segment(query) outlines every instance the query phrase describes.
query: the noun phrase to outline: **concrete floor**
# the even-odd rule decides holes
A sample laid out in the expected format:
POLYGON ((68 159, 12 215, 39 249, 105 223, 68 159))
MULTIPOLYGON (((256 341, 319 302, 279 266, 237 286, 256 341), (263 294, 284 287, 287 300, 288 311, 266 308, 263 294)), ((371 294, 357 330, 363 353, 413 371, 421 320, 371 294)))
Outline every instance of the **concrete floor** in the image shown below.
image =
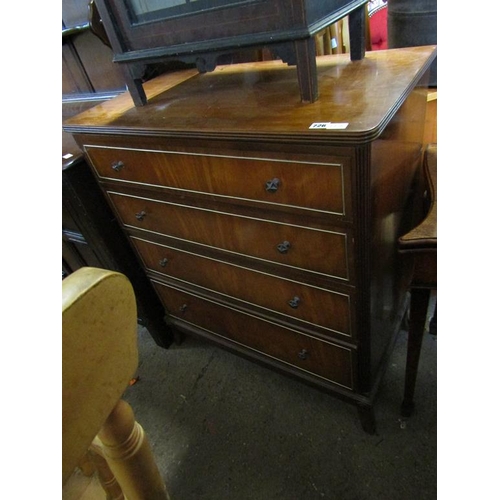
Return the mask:
POLYGON ((399 415, 404 379, 406 331, 400 333, 376 403, 377 435, 368 435, 362 431, 355 407, 331 396, 217 348, 203 341, 189 338, 181 345, 166 350, 156 346, 146 329, 139 327, 140 364, 138 372, 139 381, 127 390, 124 397, 133 406, 136 416, 148 435, 161 471, 173 500, 308 500, 312 499, 345 500, 417 500, 434 499, 437 495, 437 341, 435 336, 425 334, 415 397, 416 409, 413 416, 405 422, 399 415))

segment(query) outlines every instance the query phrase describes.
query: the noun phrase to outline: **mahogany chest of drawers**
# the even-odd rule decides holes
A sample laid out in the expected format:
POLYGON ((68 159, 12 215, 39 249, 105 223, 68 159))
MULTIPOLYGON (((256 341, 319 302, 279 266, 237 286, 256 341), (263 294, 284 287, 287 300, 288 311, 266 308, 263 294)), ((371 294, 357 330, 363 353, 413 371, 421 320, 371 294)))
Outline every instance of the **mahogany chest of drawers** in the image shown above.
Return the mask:
POLYGON ((320 100, 304 105, 297 97, 295 71, 277 61, 219 67, 213 73, 201 74, 194 70, 165 74, 145 84, 149 104, 136 108, 127 93, 72 118, 63 125, 83 149, 101 187, 134 248, 167 312, 167 321, 180 332, 199 335, 240 354, 357 404, 366 430, 374 430, 373 403, 392 341, 405 311, 409 272, 398 257, 395 242, 413 223, 412 193, 418 178, 425 118, 427 70, 435 57, 435 46, 370 52, 363 60, 352 62, 348 56, 328 56, 317 59, 320 100))

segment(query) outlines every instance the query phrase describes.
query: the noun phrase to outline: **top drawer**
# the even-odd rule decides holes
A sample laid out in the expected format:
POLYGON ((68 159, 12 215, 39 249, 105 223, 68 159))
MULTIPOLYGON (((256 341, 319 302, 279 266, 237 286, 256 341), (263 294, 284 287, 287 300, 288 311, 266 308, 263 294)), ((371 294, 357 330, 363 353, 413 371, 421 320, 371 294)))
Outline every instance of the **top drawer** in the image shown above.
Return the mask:
POLYGON ((220 196, 222 198, 249 200, 266 204, 279 205, 338 215, 346 215, 346 190, 345 186, 349 161, 347 157, 330 157, 311 155, 292 155, 288 158, 263 158, 170 151, 144 150, 86 145, 85 149, 98 175, 103 178, 139 184, 220 196))

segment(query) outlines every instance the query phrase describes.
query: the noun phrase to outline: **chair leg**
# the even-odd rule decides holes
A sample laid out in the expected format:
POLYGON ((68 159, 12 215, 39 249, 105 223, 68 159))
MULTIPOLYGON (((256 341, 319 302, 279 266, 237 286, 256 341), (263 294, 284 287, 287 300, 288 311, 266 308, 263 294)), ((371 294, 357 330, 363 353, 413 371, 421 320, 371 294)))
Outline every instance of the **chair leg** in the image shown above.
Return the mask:
POLYGON ((414 408, 414 404, 413 400, 423 335, 425 326, 430 295, 430 290, 416 288, 411 290, 410 316, 409 327, 407 354, 404 397, 401 407, 401 415, 408 418, 412 413, 414 408))
POLYGON ((169 500, 168 492, 155 462, 149 442, 142 428, 135 420, 133 411, 129 404, 121 399, 112 411, 98 435, 104 456, 112 472, 116 478, 127 500, 169 500))
POLYGON ((91 460, 94 465, 97 472, 99 481, 104 491, 105 491, 107 500, 125 500, 122 490, 110 468, 104 456, 101 455, 101 449, 97 445, 92 445, 89 451, 89 453, 91 460))

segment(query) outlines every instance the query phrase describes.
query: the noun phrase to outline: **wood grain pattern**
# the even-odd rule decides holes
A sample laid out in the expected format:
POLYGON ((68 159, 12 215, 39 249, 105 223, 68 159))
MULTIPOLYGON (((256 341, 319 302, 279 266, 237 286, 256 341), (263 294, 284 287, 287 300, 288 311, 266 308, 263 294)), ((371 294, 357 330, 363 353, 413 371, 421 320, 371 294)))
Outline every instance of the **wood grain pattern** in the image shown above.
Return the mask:
POLYGON ((346 348, 312 338, 289 329, 281 328, 276 325, 202 299, 167 286, 153 282, 172 317, 181 319, 206 329, 216 335, 221 336, 279 360, 283 361, 298 368, 318 375, 344 387, 353 388, 351 351, 346 348), (304 351, 303 356, 299 356, 304 351))
POLYGON ((351 337, 351 324, 350 295, 324 290, 273 276, 188 252, 184 252, 168 246, 153 243, 133 236, 131 240, 142 257, 147 268, 187 283, 192 283, 202 287, 225 295, 229 297, 234 297, 249 304, 256 304, 264 308, 308 323, 310 328, 324 327, 318 331, 325 335, 351 337), (296 297, 300 300, 295 308, 288 303, 296 297))
POLYGON ((302 104, 298 96, 295 70, 276 60, 219 67, 211 73, 201 75, 188 71, 164 75, 143 85, 149 101, 147 105, 136 108, 128 95, 119 100, 103 104, 66 122, 64 128, 71 132, 119 133, 130 135, 150 135, 196 137, 225 137, 247 141, 258 138, 282 142, 304 140, 341 145, 371 141, 379 136, 435 57, 436 46, 369 52, 361 61, 350 61, 349 55, 334 55, 318 58, 317 65, 319 91, 321 99, 311 104, 302 104), (315 130, 308 128, 315 122, 349 123, 345 130, 315 130))
POLYGON ((281 265, 301 268, 345 280, 349 279, 346 233, 314 230, 308 228, 243 217, 229 213, 222 213, 172 203, 164 201, 131 196, 115 192, 107 192, 124 225, 159 233, 225 250, 274 262, 281 265), (291 245, 288 251, 282 253, 276 248, 286 241, 291 245), (142 220, 137 220, 136 214, 144 214, 142 220))
POLYGON ((248 156, 228 156, 214 152, 210 155, 191 152, 141 150, 87 146, 85 150, 100 176, 104 178, 147 185, 162 186, 168 189, 193 191, 207 194, 303 208, 344 215, 346 211, 345 196, 350 194, 349 185, 344 192, 344 174, 349 162, 348 158, 326 156, 300 155, 285 155, 281 158, 260 158, 248 156), (266 191, 266 183, 277 178, 276 191, 266 191))
MULTIPOLYGON (((296 73, 277 61, 220 67, 209 75, 163 75, 154 82, 154 91, 146 106, 125 108, 123 99, 80 114, 65 125, 91 157, 100 183, 156 287, 174 327, 186 333, 199 335, 235 352, 371 409, 407 304, 407 286, 411 270, 397 252, 397 238, 409 230, 415 218, 413 194, 418 186, 427 100, 426 79, 437 48, 433 46, 370 52, 360 62, 338 55, 317 58, 320 99, 308 106, 297 101, 296 73), (274 204, 262 192, 261 172, 274 175, 269 165, 281 165, 284 190, 273 194, 274 204), (287 312, 288 294, 302 298, 309 307, 287 312), (125 166, 117 173, 107 173, 117 151, 125 166), (308 366, 297 354, 298 348, 315 353, 308 366), (339 356, 339 346, 351 353, 348 361, 339 356), (277 245, 289 241, 288 252, 279 253, 277 245), (337 162, 342 165, 342 180, 334 169, 337 162), (333 124, 322 128, 310 128, 312 123, 333 124), (184 303, 194 306, 179 312, 184 303), (158 264, 165 256, 170 264, 158 264), (311 344, 300 347, 305 338, 311 344)), ((363 427, 372 432, 373 422, 367 421, 363 427)))

